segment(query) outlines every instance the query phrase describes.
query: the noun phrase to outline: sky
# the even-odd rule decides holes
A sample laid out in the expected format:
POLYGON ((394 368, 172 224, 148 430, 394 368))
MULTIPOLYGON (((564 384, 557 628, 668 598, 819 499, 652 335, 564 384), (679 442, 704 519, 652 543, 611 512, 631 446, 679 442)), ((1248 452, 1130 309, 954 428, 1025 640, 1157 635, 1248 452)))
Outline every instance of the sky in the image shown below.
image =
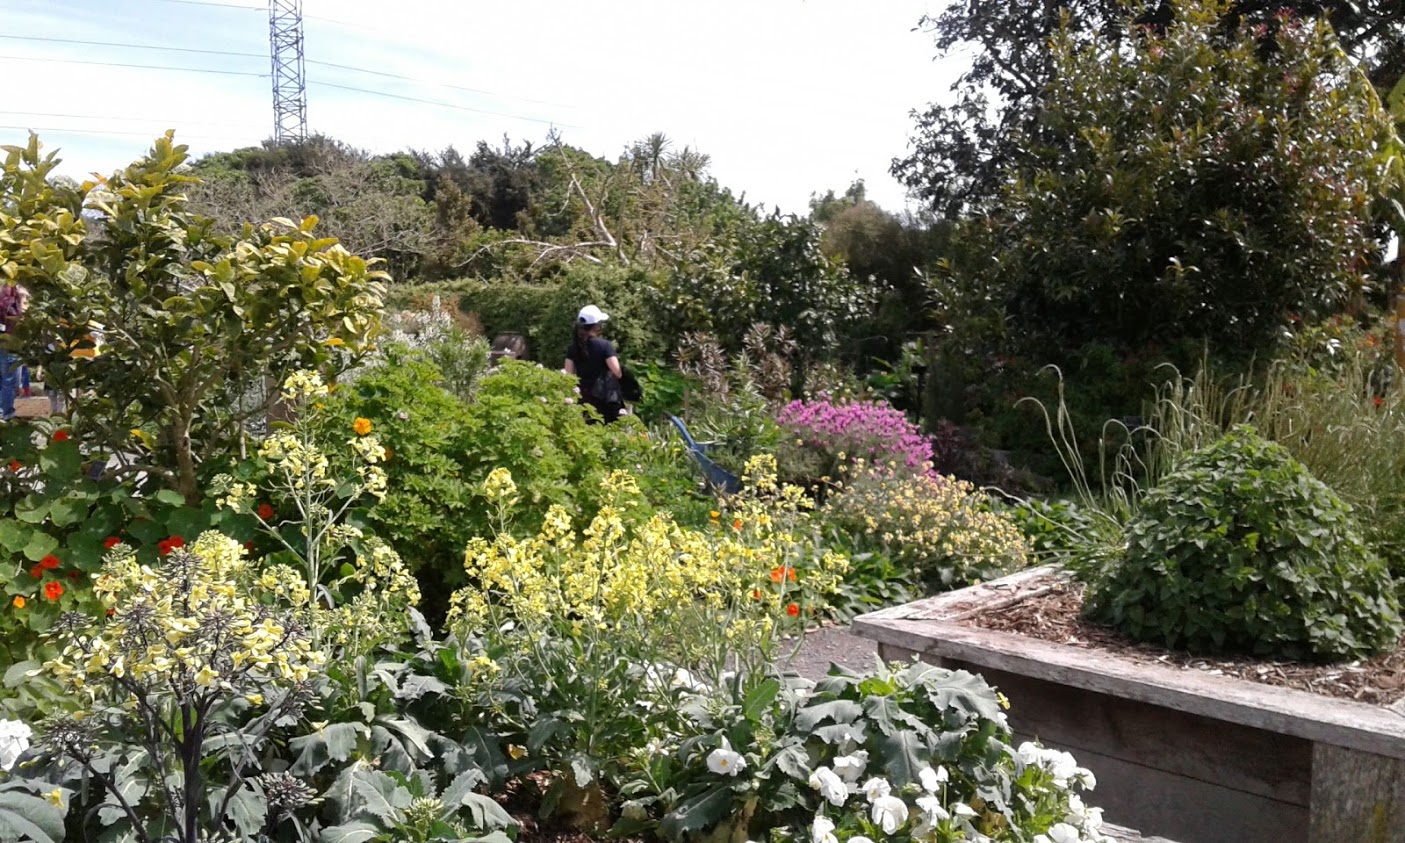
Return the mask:
MULTIPOLYGON (((811 194, 864 180, 870 197, 891 211, 905 207, 905 195, 887 168, 907 147, 912 109, 943 97, 961 66, 933 61, 932 39, 915 28, 922 15, 939 11, 943 0, 592 0, 392 0, 304 0, 309 128, 372 152, 455 147, 467 153, 482 139, 498 146, 504 136, 541 143, 555 127, 564 141, 613 160, 630 143, 657 131, 712 156, 712 174, 724 185, 763 205, 803 213, 811 194), (368 91, 438 103, 409 102, 368 91)), ((5 0, 0 5, 0 71, 9 82, 0 109, 0 143, 22 143, 33 128, 47 146, 60 148, 65 174, 109 173, 137 157, 161 131, 173 127, 194 155, 258 144, 273 133, 267 6, 256 0, 5 0)))

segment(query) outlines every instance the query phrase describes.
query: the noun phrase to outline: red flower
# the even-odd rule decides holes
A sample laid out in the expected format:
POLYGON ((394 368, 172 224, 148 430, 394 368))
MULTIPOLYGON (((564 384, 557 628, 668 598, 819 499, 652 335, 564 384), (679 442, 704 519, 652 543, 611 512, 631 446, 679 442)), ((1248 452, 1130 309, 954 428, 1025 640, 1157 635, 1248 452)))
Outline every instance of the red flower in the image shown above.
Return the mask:
POLYGON ((1374 406, 1379 407, 1383 405, 1383 398, 1379 396, 1373 397, 1374 406))
POLYGON ((122 542, 121 538, 114 536, 108 536, 104 542, 104 548, 109 550, 122 542))
POLYGON ((70 437, 68 431, 60 429, 54 432, 51 438, 51 441, 56 442, 64 442, 68 441, 70 437))
POLYGON ((794 568, 789 566, 782 566, 771 569, 770 576, 772 582, 779 583, 786 579, 792 582, 796 581, 797 576, 794 568))
POLYGON ((111 608, 106 608, 106 617, 112 617, 115 613, 115 609, 111 608))
POLYGON ((41 566, 37 564, 30 569, 31 575, 35 578, 42 578, 43 574, 43 570, 41 566))
POLYGON ((17 459, 13 459, 9 462, 8 466, 11 472, 18 473, 22 467, 23 464, 17 459))
POLYGON ((271 520, 275 516, 275 511, 272 506, 264 502, 257 507, 257 516, 265 521, 271 520))
POLYGON ((247 541, 244 546, 248 552, 253 552, 255 549, 255 543, 252 541, 247 541))
POLYGON ((800 608, 798 604, 794 603, 790 603, 786 609, 787 614, 792 617, 797 617, 800 613, 800 608))
POLYGON ((40 561, 39 566, 47 570, 51 570, 57 568, 61 564, 59 559, 51 554, 46 556, 40 561))
POLYGON ((45 598, 52 601, 57 600, 63 595, 65 588, 60 582, 52 581, 45 585, 44 590, 44 594, 45 598))
POLYGON ((752 595, 753 599, 761 599, 763 595, 762 589, 758 588, 753 590, 752 595))
POLYGON ((161 555, 168 555, 175 549, 181 548, 185 545, 183 538, 179 536, 171 536, 164 540, 158 542, 157 546, 161 555))

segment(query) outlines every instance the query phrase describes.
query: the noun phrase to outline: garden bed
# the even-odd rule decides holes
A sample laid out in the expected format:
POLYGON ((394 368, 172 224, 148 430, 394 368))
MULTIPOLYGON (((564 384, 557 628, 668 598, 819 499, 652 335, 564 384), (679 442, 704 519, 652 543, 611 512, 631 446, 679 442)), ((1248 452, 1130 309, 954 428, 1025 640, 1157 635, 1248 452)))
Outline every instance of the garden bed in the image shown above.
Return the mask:
POLYGON ((912 658, 980 673, 1016 702, 1009 719, 1019 739, 1034 738, 1073 753, 1100 778, 1090 801, 1106 808, 1109 821, 1187 843, 1273 841, 1405 843, 1405 716, 1385 704, 1393 697, 1378 685, 1400 666, 1391 660, 1369 680, 1327 679, 1338 666, 1309 679, 1289 667, 1190 658, 1104 639, 1110 633, 1077 621, 1076 594, 1046 567, 989 583, 865 615, 855 620, 855 633, 876 640, 885 659, 912 658), (1373 697, 1372 704, 1333 695, 1373 697))
POLYGON ((1372 659, 1342 664, 1320 664, 1233 657, 1203 657, 1132 642, 1115 630, 1090 622, 1081 616, 1085 587, 1053 572, 1021 585, 1025 598, 1004 607, 976 613, 961 620, 963 624, 996 631, 1008 632, 1081 648, 1111 652, 1139 662, 1198 671, 1388 707, 1405 699, 1405 639, 1397 649, 1372 659))

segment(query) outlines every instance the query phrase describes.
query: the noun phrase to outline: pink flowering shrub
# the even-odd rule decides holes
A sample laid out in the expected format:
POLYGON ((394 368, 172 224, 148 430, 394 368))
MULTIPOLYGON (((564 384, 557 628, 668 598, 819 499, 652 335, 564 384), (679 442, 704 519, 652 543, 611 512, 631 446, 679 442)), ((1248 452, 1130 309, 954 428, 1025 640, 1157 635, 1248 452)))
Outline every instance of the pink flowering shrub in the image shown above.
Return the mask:
POLYGON ((815 464, 827 474, 836 475, 855 463, 886 466, 926 475, 934 475, 932 443, 904 414, 883 402, 833 402, 826 400, 793 401, 780 411, 777 420, 784 432, 784 444, 799 452, 800 461, 815 464))

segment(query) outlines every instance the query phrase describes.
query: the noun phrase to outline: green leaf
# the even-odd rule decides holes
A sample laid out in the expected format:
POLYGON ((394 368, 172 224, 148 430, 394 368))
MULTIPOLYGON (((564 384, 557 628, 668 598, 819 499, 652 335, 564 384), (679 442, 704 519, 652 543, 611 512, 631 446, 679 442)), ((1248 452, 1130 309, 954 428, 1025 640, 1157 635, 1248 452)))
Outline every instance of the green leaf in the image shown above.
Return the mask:
POLYGON ((774 702, 781 689, 781 683, 776 678, 770 678, 750 689, 742 705, 742 713, 747 720, 758 721, 774 702))
POLYGON ((387 822, 393 823, 397 821, 399 810, 408 806, 412 800, 410 792, 385 773, 373 771, 356 771, 351 782, 352 790, 362 801, 362 809, 387 822))
POLYGON ((40 467, 48 480, 65 482, 77 479, 81 471, 81 456, 74 441, 58 443, 51 442, 40 454, 40 467))
POLYGON ((152 497, 156 501, 173 506, 183 506, 185 503, 185 498, 180 493, 170 489, 159 489, 152 497))
POLYGON ((29 543, 24 547, 23 555, 31 561, 36 562, 53 553, 59 546, 58 540, 48 534, 36 531, 32 534, 29 543))
POLYGON ((485 795, 474 792, 470 792, 462 795, 457 804, 468 811, 474 825, 480 828, 493 829, 506 829, 515 827, 517 823, 509 813, 496 801, 485 795))
POLYGON ((49 501, 37 495, 30 495, 17 502, 14 509, 15 517, 21 521, 32 524, 42 523, 47 517, 50 505, 49 501))
POLYGON ((366 843, 375 839, 381 834, 381 830, 376 826, 363 821, 357 821, 328 828, 322 831, 318 843, 366 843))
POLYGON ((13 553, 18 553, 29 543, 32 530, 19 522, 4 518, 0 523, 0 546, 13 553))
POLYGON ((0 840, 21 840, 36 843, 58 843, 64 839, 64 811, 39 796, 12 790, 0 793, 0 840))
POLYGON ((862 715, 863 710, 859 703, 849 700, 834 700, 806 706, 798 711, 795 718, 796 725, 803 732, 812 732, 818 724, 826 720, 831 720, 837 725, 849 724, 862 715))
POLYGON ((681 839, 686 833, 703 831, 714 826, 725 816, 731 805, 733 796, 731 788, 724 784, 718 784, 711 789, 687 800, 664 816, 660 824, 660 830, 665 839, 681 839))
POLYGON ((902 730, 893 734, 879 737, 877 743, 882 764, 895 787, 919 780, 919 772, 923 767, 928 766, 925 760, 927 748, 917 733, 911 730, 902 730))
POLYGON ((62 498, 50 504, 49 513, 49 518, 52 524, 57 527, 66 527, 80 522, 88 515, 90 508, 85 501, 68 498, 62 498))

